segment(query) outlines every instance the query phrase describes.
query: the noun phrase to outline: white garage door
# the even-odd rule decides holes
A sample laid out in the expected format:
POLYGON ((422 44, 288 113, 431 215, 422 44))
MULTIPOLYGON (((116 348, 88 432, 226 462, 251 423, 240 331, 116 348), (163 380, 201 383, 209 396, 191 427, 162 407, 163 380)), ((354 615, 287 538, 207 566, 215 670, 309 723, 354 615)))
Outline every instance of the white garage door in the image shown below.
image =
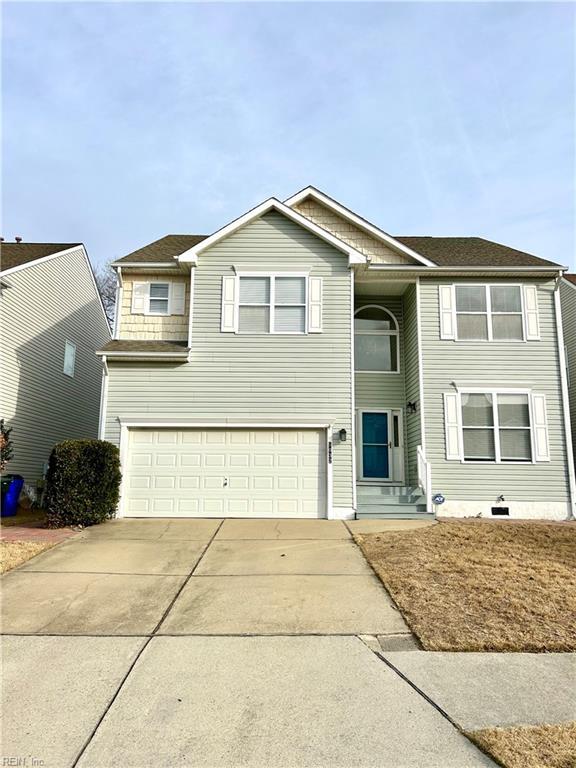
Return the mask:
POLYGON ((326 477, 325 432, 320 430, 256 430, 236 429, 232 430, 200 429, 174 430, 130 429, 129 434, 128 464, 124 486, 123 515, 137 517, 292 517, 313 518, 326 517, 326 477))

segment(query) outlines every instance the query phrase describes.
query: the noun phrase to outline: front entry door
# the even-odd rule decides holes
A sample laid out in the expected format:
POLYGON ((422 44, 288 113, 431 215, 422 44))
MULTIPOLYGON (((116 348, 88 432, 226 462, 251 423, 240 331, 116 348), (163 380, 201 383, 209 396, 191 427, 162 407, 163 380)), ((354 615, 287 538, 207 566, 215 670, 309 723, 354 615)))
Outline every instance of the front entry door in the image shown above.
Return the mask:
POLYGON ((380 411, 376 412, 360 411, 360 476, 362 480, 390 480, 392 475, 390 463, 390 451, 392 444, 390 433, 390 411, 380 411))

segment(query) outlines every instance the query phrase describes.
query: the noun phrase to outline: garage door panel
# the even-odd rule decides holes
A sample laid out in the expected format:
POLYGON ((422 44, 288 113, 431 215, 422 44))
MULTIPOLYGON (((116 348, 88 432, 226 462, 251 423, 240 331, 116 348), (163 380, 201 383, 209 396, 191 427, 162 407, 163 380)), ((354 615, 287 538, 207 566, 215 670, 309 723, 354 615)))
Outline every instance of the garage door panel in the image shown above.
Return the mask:
POLYGON ((131 430, 124 507, 125 514, 135 516, 324 517, 326 509, 326 477, 325 434, 316 430, 131 430))

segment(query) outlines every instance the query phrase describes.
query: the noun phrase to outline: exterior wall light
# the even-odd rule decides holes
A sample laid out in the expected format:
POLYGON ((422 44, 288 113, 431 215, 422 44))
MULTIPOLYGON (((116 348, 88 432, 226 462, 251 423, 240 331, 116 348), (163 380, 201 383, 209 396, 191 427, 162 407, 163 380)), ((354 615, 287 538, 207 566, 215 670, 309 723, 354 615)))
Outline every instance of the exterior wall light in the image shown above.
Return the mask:
POLYGON ((345 442, 347 439, 347 433, 346 429, 343 428, 339 430, 339 439, 341 442, 345 442))
POLYGON ((417 403, 415 402, 408 402, 406 408, 407 406, 407 412, 412 414, 417 412, 417 403))

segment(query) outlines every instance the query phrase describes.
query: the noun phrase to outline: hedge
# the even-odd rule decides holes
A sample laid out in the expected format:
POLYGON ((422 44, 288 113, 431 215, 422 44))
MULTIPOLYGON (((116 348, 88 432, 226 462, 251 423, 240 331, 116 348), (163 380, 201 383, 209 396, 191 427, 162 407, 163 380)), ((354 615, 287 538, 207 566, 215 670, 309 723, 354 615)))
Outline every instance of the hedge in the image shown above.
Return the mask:
POLYGON ((46 489, 44 504, 47 514, 48 527, 54 528, 72 525, 77 526, 91 526, 113 517, 118 503, 121 477, 119 454, 118 448, 109 442, 101 440, 68 440, 55 445, 51 453, 46 481, 46 489))

